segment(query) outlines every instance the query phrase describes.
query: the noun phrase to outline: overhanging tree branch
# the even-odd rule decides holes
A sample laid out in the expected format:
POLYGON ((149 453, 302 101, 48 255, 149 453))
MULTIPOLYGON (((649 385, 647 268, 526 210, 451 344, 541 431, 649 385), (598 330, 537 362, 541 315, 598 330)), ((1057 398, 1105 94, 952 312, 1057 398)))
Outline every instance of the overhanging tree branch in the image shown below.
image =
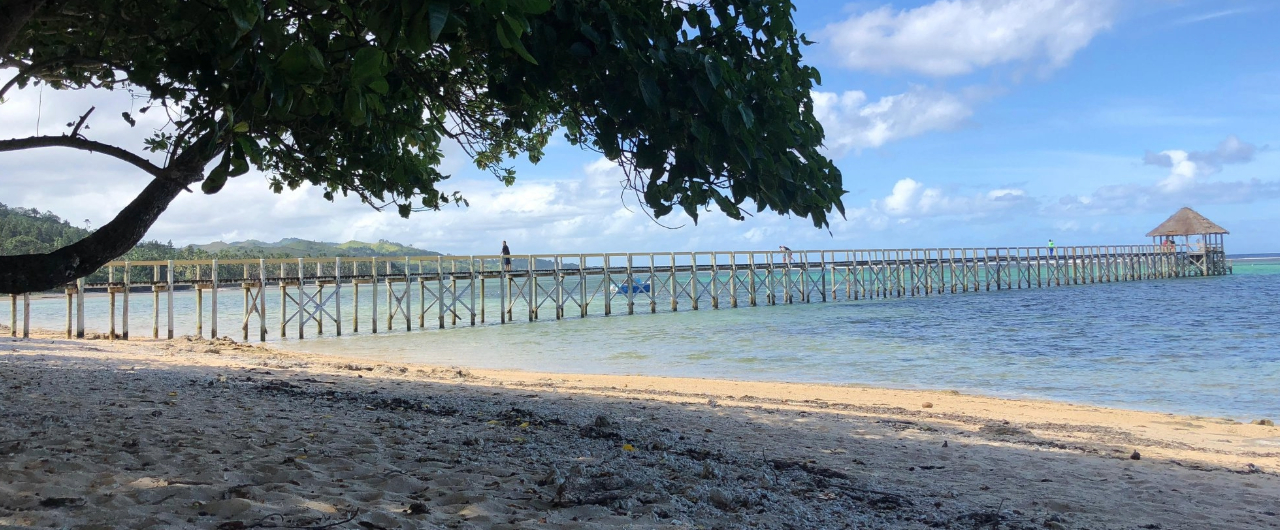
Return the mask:
POLYGON ((50 147, 67 147, 95 153, 105 154, 129 163, 141 169, 156 178, 178 182, 163 168, 159 167, 140 156, 118 147, 80 137, 64 136, 35 136, 25 138, 5 140, 0 140, 0 152, 15 151, 30 149, 50 147))
POLYGON ((0 99, 4 96, 9 90, 25 79, 32 77, 40 77, 40 74, 53 67, 62 66, 68 67, 75 66, 101 66, 113 69, 120 69, 119 67, 103 60, 78 57, 57 57, 46 60, 35 62, 21 67, 18 73, 0 88, 0 99))

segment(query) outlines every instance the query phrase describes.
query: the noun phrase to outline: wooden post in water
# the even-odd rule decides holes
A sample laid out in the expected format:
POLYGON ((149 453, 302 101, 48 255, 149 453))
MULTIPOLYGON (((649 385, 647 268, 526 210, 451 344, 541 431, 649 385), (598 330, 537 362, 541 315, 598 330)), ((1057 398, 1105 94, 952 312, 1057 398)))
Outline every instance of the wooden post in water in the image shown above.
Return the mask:
POLYGON ((580 313, 582 318, 586 318, 588 315, 587 288, 586 262, 585 255, 579 254, 578 268, 580 280, 579 286, 580 290, 580 313))
POLYGON ((287 301, 288 297, 287 293, 286 266, 282 261, 279 265, 278 282, 278 286, 280 297, 280 338, 283 339, 287 337, 287 301))
POLYGON ((738 308, 738 293, 740 281, 738 275, 737 263, 736 258, 736 252, 729 252, 730 266, 729 290, 730 296, 730 304, 731 308, 738 308))
MULTIPOLYGON (((471 327, 476 325, 476 316, 477 311, 476 304, 476 285, 477 277, 475 263, 469 260, 468 265, 470 270, 469 281, 469 293, 471 300, 471 304, 469 308, 470 323, 471 327)), ((481 284, 480 289, 483 290, 483 275, 478 277, 481 284)), ((481 307, 483 307, 483 297, 481 300, 481 307)))
POLYGON ((123 276, 123 281, 124 285, 123 290, 122 325, 122 338, 127 341, 129 336, 130 282, 130 268, 129 261, 124 261, 123 276))
POLYGON ((601 287, 604 298, 604 316, 611 316, 612 301, 613 295, 612 289, 613 283, 611 277, 611 259, 610 254, 606 253, 603 256, 604 281, 601 287))
MULTIPOLYGON (((634 314, 634 299, 635 283, 633 271, 633 257, 631 253, 627 253, 626 277, 627 287, 626 291, 627 297, 627 305, 628 315, 634 314)), ((694 307, 696 310, 696 302, 694 307)))
POLYGON ((17 300, 18 294, 10 294, 11 310, 11 320, 10 324, 11 332, 11 337, 16 338, 18 328, 17 321, 18 307, 17 300))
MULTIPOLYGON (((218 268, 218 259, 212 259, 211 282, 211 324, 210 339, 218 339, 218 293, 219 289, 218 268)), ((265 310, 265 281, 262 292, 264 307, 265 310)))
POLYGON ((649 266, 649 276, 645 284, 648 288, 647 293, 649 300, 649 306, 652 313, 656 313, 656 297, 653 283, 656 276, 656 272, 654 256, 655 255, 651 254, 648 257, 650 265, 649 266))
POLYGON ((153 302, 153 339, 159 339, 159 305, 161 288, 159 272, 159 265, 153 265, 153 278, 152 282, 153 302))
POLYGON ((109 328, 108 339, 114 341, 116 338, 116 289, 114 283, 114 267, 108 266, 108 284, 107 288, 109 301, 109 310, 110 314, 109 321, 109 328))
POLYGON ((69 285, 64 290, 66 298, 66 338, 71 340, 74 336, 73 323, 73 303, 74 293, 78 290, 74 287, 69 285))
POLYGON ((527 256, 527 275, 528 273, 527 283, 528 291, 526 299, 528 307, 528 320, 531 322, 538 319, 538 309, 537 305, 538 287, 538 279, 535 273, 535 267, 534 256, 531 254, 527 256))
POLYGON ((710 253, 711 273, 711 301, 713 309, 719 309, 720 282, 719 282, 717 253, 710 253))
POLYGON ((25 339, 30 338, 30 318, 31 314, 30 307, 30 297, 29 293, 23 293, 23 326, 22 337, 25 339))
POLYGON ((167 338, 171 340, 174 338, 174 306, 173 308, 175 273, 173 260, 168 260, 167 265, 167 338))
POLYGON ((83 301, 85 286, 85 279, 80 277, 77 281, 76 304, 76 338, 84 338, 84 308, 83 301))
POLYGON ((353 333, 358 333, 359 323, 359 286, 363 281, 359 276, 359 270, 360 266, 359 261, 352 261, 353 269, 352 281, 353 285, 353 296, 352 317, 353 321, 352 330, 353 333))
POLYGON ((342 262, 340 257, 335 257, 334 267, 335 266, 334 276, 335 280, 334 286, 335 312, 335 332, 336 336, 341 336, 342 332, 341 323, 342 319, 341 306, 342 262))
POLYGON ((200 278, 198 264, 197 269, 196 282, 194 286, 196 302, 197 317, 196 324, 196 335, 199 339, 204 337, 203 332, 203 290, 199 281, 200 278))
MULTIPOLYGON (((259 259, 259 282, 257 298, 259 323, 259 329, 260 341, 265 341, 267 333, 266 319, 265 315, 266 311, 266 298, 267 276, 265 259, 259 259)), ((213 330, 216 339, 216 308, 217 292, 216 269, 214 273, 213 295, 212 299, 215 306, 213 315, 215 320, 213 330)))

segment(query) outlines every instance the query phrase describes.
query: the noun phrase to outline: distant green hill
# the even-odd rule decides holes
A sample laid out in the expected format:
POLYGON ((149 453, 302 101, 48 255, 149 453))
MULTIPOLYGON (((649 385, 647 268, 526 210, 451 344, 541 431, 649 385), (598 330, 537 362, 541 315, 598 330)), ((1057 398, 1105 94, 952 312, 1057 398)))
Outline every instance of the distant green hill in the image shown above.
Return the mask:
POLYGON ((354 241, 343 243, 319 242, 293 238, 286 238, 274 243, 270 243, 254 240, 227 243, 219 241, 203 245, 196 245, 196 248, 213 253, 228 251, 245 251, 252 250, 272 254, 284 255, 288 257, 327 257, 332 256, 363 257, 438 256, 442 253, 417 248, 383 240, 373 243, 354 241))
MULTIPOLYGON (((228 243, 219 241, 203 245, 174 246, 171 242, 143 241, 119 259, 131 261, 196 260, 224 259, 270 259, 312 257, 413 257, 440 256, 439 252, 421 249, 384 240, 373 243, 350 241, 343 243, 320 242, 294 238, 286 238, 274 243, 252 240, 228 243)), ((90 231, 76 226, 52 213, 18 207, 10 207, 0 203, 0 255, 13 255, 49 252, 75 242, 89 235, 90 231)), ((90 282, 106 281, 106 271, 100 271, 88 277, 90 282)), ((554 264, 547 260, 537 260, 535 268, 550 269, 554 264)), ((526 260, 514 259, 512 264, 516 270, 527 268, 526 260)), ((486 268, 497 269, 498 263, 486 263, 486 268)))
POLYGON ((38 253, 46 253, 79 240, 89 235, 89 231, 72 225, 52 213, 18 207, 8 207, 0 202, 0 255, 14 255, 38 253))

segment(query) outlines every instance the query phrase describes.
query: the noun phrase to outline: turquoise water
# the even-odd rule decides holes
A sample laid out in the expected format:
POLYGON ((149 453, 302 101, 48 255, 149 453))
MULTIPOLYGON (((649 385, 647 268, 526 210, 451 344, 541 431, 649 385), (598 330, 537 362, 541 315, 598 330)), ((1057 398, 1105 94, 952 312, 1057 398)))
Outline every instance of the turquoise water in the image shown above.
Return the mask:
MULTIPOLYGON (((285 341, 287 348, 392 361, 575 373, 631 374, 872 385, 901 388, 950 389, 987 395, 1041 398, 1155 411, 1229 417, 1244 420, 1280 415, 1280 260, 1235 260, 1235 275, 895 299, 716 310, 687 311, 687 303, 679 312, 558 320, 545 308, 541 322, 327 338, 285 341)), ((33 313, 44 327, 61 327, 65 303, 53 300, 36 302, 33 313)), ((225 316, 220 332, 238 337, 240 295, 220 297, 225 316)), ((133 297, 145 317, 145 334, 150 335, 150 295, 133 297)), ((190 307, 190 295, 177 295, 175 308, 190 307)), ((268 297, 269 314, 278 303, 278 294, 268 297)), ((8 322, 7 304, 0 309, 0 322, 8 322)), ((134 334, 144 328, 135 316, 134 334)))

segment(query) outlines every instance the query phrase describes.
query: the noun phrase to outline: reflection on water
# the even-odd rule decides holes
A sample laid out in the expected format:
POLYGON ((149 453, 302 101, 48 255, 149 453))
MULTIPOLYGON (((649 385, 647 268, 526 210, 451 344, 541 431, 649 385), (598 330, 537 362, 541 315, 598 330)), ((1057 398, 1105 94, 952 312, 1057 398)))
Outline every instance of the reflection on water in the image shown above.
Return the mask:
MULTIPOLYGON (((903 388, 953 389, 991 395, 1036 397, 1150 410, 1252 419, 1280 415, 1280 268, 1274 260, 1235 264, 1235 276, 1196 278, 837 303, 644 314, 431 331, 285 341, 287 348, 396 361, 576 373, 599 373, 882 385, 903 388)), ((56 328, 61 326, 63 306, 56 299, 36 309, 56 328)), ((220 300, 225 316, 241 312, 239 299, 228 295, 220 300)), ((223 335, 239 328, 239 316, 219 322, 223 335)), ((150 295, 143 298, 145 334, 150 334, 150 295)), ((175 306, 192 303, 176 296, 175 306)), ((7 322, 7 304, 0 315, 7 322)))

